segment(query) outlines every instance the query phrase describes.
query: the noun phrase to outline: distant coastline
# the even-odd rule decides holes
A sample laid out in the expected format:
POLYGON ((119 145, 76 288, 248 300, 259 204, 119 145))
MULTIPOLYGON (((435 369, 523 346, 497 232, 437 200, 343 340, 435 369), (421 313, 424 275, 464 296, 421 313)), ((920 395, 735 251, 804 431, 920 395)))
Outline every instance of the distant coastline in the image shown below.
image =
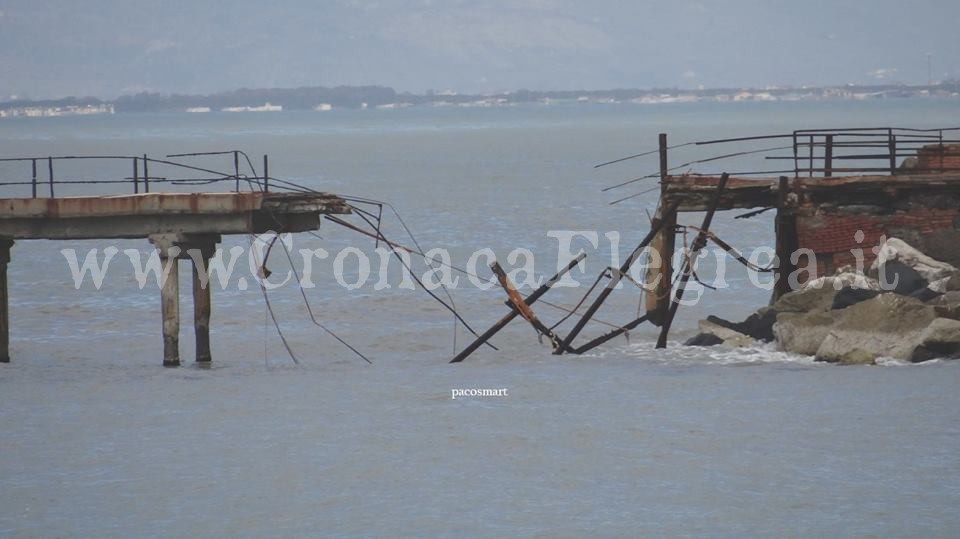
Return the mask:
POLYGON ((398 92, 389 87, 372 86, 308 87, 292 89, 244 89, 205 95, 160 94, 146 92, 123 96, 111 101, 90 97, 69 97, 52 100, 16 100, 0 101, 0 118, 155 112, 269 112, 296 110, 324 112, 338 109, 395 108, 422 106, 495 107, 529 103, 552 104, 575 103, 621 103, 656 104, 702 102, 864 100, 902 98, 960 99, 960 81, 946 81, 930 85, 844 85, 840 86, 692 89, 666 88, 565 91, 538 91, 522 90, 490 94, 463 94, 451 91, 416 93, 398 92))

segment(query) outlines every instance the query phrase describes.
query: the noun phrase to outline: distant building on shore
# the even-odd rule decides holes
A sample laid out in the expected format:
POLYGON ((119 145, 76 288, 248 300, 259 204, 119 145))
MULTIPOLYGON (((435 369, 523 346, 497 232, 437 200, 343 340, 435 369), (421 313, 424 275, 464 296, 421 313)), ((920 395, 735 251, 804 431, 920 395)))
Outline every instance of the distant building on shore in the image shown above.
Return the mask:
POLYGON ((249 106, 227 107, 220 109, 224 112, 279 112, 283 110, 283 107, 279 105, 273 105, 268 102, 261 106, 249 106))
POLYGON ((47 107, 39 106, 15 107, 0 109, 0 118, 17 117, 50 117, 103 114, 114 114, 114 106, 111 104, 103 104, 99 105, 65 106, 51 106, 47 107))

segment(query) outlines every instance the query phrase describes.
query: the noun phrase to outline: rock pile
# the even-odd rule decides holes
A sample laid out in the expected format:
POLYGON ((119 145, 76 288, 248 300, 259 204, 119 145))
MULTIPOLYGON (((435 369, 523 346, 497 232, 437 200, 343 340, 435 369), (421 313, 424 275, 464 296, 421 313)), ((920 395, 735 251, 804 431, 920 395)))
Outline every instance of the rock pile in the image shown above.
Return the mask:
POLYGON ((686 344, 705 346, 713 345, 746 346, 758 341, 776 341, 778 349, 799 354, 815 356, 816 360, 844 364, 873 364, 880 357, 916 362, 939 358, 960 358, 960 269, 927 256, 897 238, 890 238, 881 246, 876 260, 866 274, 850 270, 808 282, 803 288, 784 295, 771 306, 762 308, 743 322, 734 323, 713 316, 700 323, 700 333, 686 344))

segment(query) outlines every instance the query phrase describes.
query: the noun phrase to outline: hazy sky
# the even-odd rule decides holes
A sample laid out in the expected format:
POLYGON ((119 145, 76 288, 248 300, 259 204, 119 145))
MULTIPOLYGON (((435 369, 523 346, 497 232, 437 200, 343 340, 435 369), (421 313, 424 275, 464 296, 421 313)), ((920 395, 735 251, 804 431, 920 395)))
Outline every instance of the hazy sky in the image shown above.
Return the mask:
POLYGON ((960 0, 745 0, 724 2, 701 0, 616 1, 538 0, 352 0, 255 2, 247 0, 0 0, 0 96, 23 93, 35 98, 80 95, 108 97, 145 90, 165 92, 206 93, 237 88, 378 84, 411 91, 452 89, 472 92, 520 89, 593 89, 664 86, 698 87, 821 84, 894 81, 917 84, 927 81, 927 53, 931 53, 935 78, 960 77, 960 0))

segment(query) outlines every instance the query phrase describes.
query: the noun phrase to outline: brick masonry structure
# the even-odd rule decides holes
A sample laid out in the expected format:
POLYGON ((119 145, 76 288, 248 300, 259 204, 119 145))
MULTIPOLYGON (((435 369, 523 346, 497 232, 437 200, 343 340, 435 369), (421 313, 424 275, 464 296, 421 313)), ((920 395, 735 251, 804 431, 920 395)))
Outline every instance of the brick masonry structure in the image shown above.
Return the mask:
MULTIPOLYGON (((827 275, 846 265, 856 265, 855 249, 862 249, 865 265, 869 266, 875 257, 872 248, 879 245, 885 237, 897 237, 924 251, 955 265, 960 264, 960 199, 955 198, 950 201, 954 207, 946 207, 938 201, 934 208, 922 202, 906 201, 897 208, 888 208, 865 206, 839 206, 835 208, 825 208, 808 205, 800 208, 797 217, 797 238, 799 247, 809 249, 816 253, 819 275, 827 275)), ((806 265, 806 261, 801 259, 800 266, 806 265)))
POLYGON ((918 150, 917 155, 916 172, 933 172, 960 171, 960 144, 950 144, 948 145, 928 145, 918 150))
MULTIPOLYGON (((888 237, 897 237, 925 252, 954 265, 960 266, 960 194, 956 191, 944 191, 932 186, 931 190, 887 188, 875 189, 871 192, 861 192, 857 200, 839 198, 835 204, 831 201, 804 199, 797 210, 797 239, 799 247, 809 249, 816 253, 818 275, 832 274, 837 268, 858 263, 853 250, 862 249, 865 265, 869 266, 875 258, 873 249, 888 237)), ((947 145, 929 145, 921 148, 908 173, 897 177, 909 180, 911 175, 936 173, 950 174, 960 170, 960 144, 947 145)), ((916 178, 918 183, 928 186, 931 177, 916 178)), ((800 260, 800 266, 806 265, 807 260, 800 260)))

